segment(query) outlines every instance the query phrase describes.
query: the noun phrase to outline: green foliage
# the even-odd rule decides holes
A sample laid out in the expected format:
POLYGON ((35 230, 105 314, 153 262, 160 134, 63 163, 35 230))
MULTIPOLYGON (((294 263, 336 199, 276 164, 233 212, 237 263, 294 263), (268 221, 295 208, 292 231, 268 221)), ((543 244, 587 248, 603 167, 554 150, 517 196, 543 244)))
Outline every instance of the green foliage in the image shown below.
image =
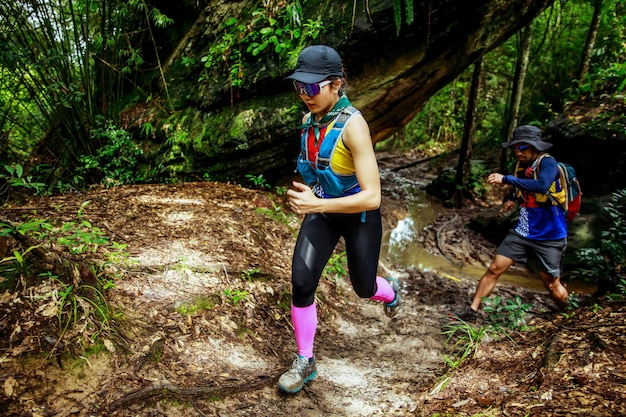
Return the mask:
POLYGON ((612 102, 616 104, 615 106, 605 106, 606 110, 594 116, 594 118, 584 125, 585 129, 589 132, 592 138, 597 131, 604 132, 604 135, 611 135, 611 131, 616 138, 626 133, 626 115, 623 111, 623 104, 626 104, 626 62, 612 63, 608 68, 599 68, 588 74, 584 80, 574 81, 574 85, 571 89, 567 90, 567 97, 573 103, 579 103, 601 99, 607 103, 612 102))
POLYGON ((72 284, 67 284, 57 277, 47 274, 43 274, 57 283, 58 287, 50 296, 52 303, 57 309, 57 314, 60 333, 59 338, 63 338, 68 329, 75 327, 79 321, 85 319, 92 325, 96 325, 97 329, 92 335, 92 341, 101 333, 109 329, 111 309, 104 295, 100 290, 93 286, 83 284, 76 286, 72 284))
POLYGON ((255 211, 264 215, 274 220, 289 226, 296 215, 293 213, 286 213, 280 205, 274 204, 273 209, 270 209, 262 207, 257 208, 255 211))
POLYGON ((0 171, 0 181, 5 181, 11 187, 20 187, 31 190, 37 195, 45 194, 47 188, 45 183, 35 181, 32 175, 26 175, 21 164, 17 164, 14 166, 4 165, 3 167, 7 174, 0 171))
POLYGON ((190 302, 186 302, 179 306, 176 310, 179 314, 186 315, 192 315, 198 312, 206 310, 210 310, 219 304, 219 295, 216 295, 216 297, 213 296, 199 297, 190 302))
POLYGON ((236 289, 227 289, 223 291, 223 293, 226 297, 227 301, 234 305, 236 305, 241 301, 246 299, 249 294, 247 291, 240 290, 236 289))
POLYGON ((605 283, 610 287, 617 288, 617 284, 623 281, 626 277, 626 244, 626 188, 613 193, 609 202, 604 208, 607 218, 607 228, 602 230, 599 248, 583 248, 576 253, 583 266, 575 271, 576 275, 581 276, 585 279, 592 282, 605 283))
POLYGON ((26 258, 27 254, 40 246, 39 245, 29 247, 21 253, 18 249, 13 251, 13 256, 6 257, 0 260, 0 272, 2 275, 2 279, 0 279, 0 290, 10 291, 14 290, 19 283, 22 288, 26 288, 27 284, 26 279, 29 277, 31 268, 26 258))
POLYGON ((106 121, 101 128, 92 129, 92 141, 96 144, 102 144, 92 153, 83 155, 79 158, 80 164, 77 168, 79 174, 108 186, 114 186, 128 184, 142 183, 148 180, 141 173, 139 166, 143 161, 143 151, 131 138, 129 133, 123 129, 115 127, 111 121, 106 121))
POLYGON ((332 254, 323 271, 323 276, 330 281, 338 281, 347 275, 347 262, 346 251, 341 252, 332 254))
MULTIPOLYGON (((402 4, 402 0, 393 0, 393 6, 394 22, 396 29, 396 34, 399 35, 400 34, 401 26, 403 21, 402 4)), ((413 23, 414 19, 414 9, 413 0, 404 0, 404 21, 408 27, 413 23)))
POLYGON ((243 86, 250 64, 257 61, 256 57, 267 50, 271 50, 269 56, 286 66, 297 57, 302 44, 317 38, 324 29, 321 20, 313 20, 309 19, 303 24, 302 19, 302 8, 299 0, 294 0, 286 4, 274 1, 267 2, 264 6, 252 12, 252 18, 242 21, 234 17, 227 18, 221 30, 222 35, 212 43, 208 54, 201 58, 205 69, 199 81, 203 81, 216 72, 220 74, 226 70, 231 87, 238 88, 243 86))
POLYGON ((487 334, 487 327, 476 327, 461 320, 448 322, 443 325, 443 334, 447 336, 446 342, 444 346, 445 350, 449 351, 450 355, 444 354, 444 359, 447 365, 452 369, 457 368, 466 359, 477 352, 480 346, 481 341, 487 334))
POLYGON ((84 2, 77 0, 49 3, 32 0, 21 0, 13 2, 3 2, 0 12, 3 46, 0 52, 0 81, 2 88, 0 99, 0 132, 6 133, 11 162, 24 163, 44 139, 48 158, 53 160, 46 182, 74 182, 72 169, 79 164, 79 156, 90 155, 93 149, 90 128, 97 125, 97 117, 117 120, 123 105, 124 95, 127 89, 142 93, 142 87, 135 82, 138 78, 132 75, 144 65, 160 68, 159 63, 143 62, 144 34, 150 33, 152 25, 162 27, 173 22, 143 0, 100 2, 84 2))
POLYGON ((287 194, 288 188, 289 187, 283 186, 276 186, 275 189, 275 194, 278 196, 283 196, 287 194))
POLYGON ((100 246, 109 244, 106 234, 99 228, 93 225, 87 220, 82 218, 83 212, 91 201, 86 201, 81 206, 77 214, 77 221, 69 221, 64 223, 59 227, 55 227, 49 224, 45 223, 48 237, 55 238, 57 244, 65 247, 73 254, 80 254, 90 252, 96 252, 100 246))
POLYGON ((483 297, 484 306, 483 309, 487 314, 489 324, 496 329, 505 328, 513 330, 524 330, 527 328, 526 315, 532 305, 523 303, 520 297, 516 295, 513 299, 503 299, 500 295, 492 297, 483 297))
POLYGON ((400 149, 416 149, 429 155, 440 153, 448 149, 456 147, 462 135, 465 115, 465 105, 471 72, 466 70, 458 79, 443 87, 440 91, 430 98, 420 113, 410 122, 405 126, 403 138, 400 144, 394 146, 400 149))
POLYGON ((252 282, 253 277, 260 272, 260 268, 249 268, 249 269, 242 271, 241 276, 242 280, 249 282, 252 282))
POLYGON ((622 299, 626 298, 626 278, 620 278, 616 284, 615 286, 616 290, 615 292, 608 295, 608 299, 611 301, 623 300, 622 299))
POLYGON ((603 95, 619 99, 623 102, 626 91, 626 63, 622 62, 612 63, 608 68, 598 68, 595 72, 588 74, 584 80, 578 80, 575 86, 567 90, 570 94, 571 99, 579 100, 582 98, 599 98, 603 95))
MULTIPOLYGON (((603 5, 602 22, 592 58, 591 70, 588 77, 571 85, 577 73, 593 10, 589 2, 556 2, 533 21, 530 60, 517 124, 534 124, 543 126, 571 102, 584 98, 607 96, 617 100, 623 100, 625 87, 624 64, 626 56, 626 15, 623 2, 616 0, 604 0, 603 5)), ((437 154, 459 146, 462 137, 472 69, 468 68, 454 81, 446 85, 428 100, 424 107, 411 122, 406 125, 403 133, 385 143, 385 147, 400 150, 415 149, 427 155, 437 154)), ((483 77, 481 84, 474 140, 477 145, 482 145, 492 155, 499 150, 506 128, 509 100, 520 44, 521 36, 517 34, 483 57, 483 77)), ((601 114, 598 119, 598 123, 624 135, 626 125, 623 114, 601 114)), ((394 0, 396 23, 401 17, 399 10, 401 0, 394 0)), ((475 150, 480 151, 482 146, 476 146, 475 150)), ((595 129, 592 123, 588 129, 595 129)))
MULTIPOLYGON (((16 225, 0 224, 0 236, 11 236, 22 235, 41 243, 22 250, 14 250, 13 255, 0 260, 0 289, 16 293, 35 294, 40 290, 46 290, 36 297, 39 304, 38 312, 44 317, 57 318, 58 333, 57 337, 45 336, 50 338, 49 342, 55 345, 63 339, 66 346, 71 344, 83 350, 100 340, 103 333, 111 331, 111 323, 118 315, 109 305, 106 296, 106 291, 114 287, 114 273, 110 263, 117 259, 127 260, 126 245, 110 244, 103 232, 84 218, 84 211, 88 205, 87 200, 78 211, 76 220, 65 222, 57 226, 46 220, 34 219, 16 225), (77 254, 83 254, 101 251, 105 260, 104 264, 95 264, 88 261, 77 263, 66 258, 61 268, 55 265, 54 272, 42 269, 38 262, 39 258, 32 256, 35 250, 48 247, 77 254)), ((55 328, 49 328, 50 333, 54 334, 55 328)), ((105 339, 103 343, 111 343, 105 339)))
POLYGON ((248 174, 245 176, 256 188, 261 189, 269 189, 272 187, 271 186, 267 181, 262 174, 256 175, 248 174))

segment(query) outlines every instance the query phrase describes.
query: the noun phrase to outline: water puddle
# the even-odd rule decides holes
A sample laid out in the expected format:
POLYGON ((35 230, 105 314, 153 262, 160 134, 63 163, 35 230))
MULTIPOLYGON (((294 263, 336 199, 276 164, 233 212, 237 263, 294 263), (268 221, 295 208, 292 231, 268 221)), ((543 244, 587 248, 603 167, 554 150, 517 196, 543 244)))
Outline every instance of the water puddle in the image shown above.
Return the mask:
MULTIPOLYGON (((452 263, 443 256, 432 254, 427 251, 418 238, 423 228, 429 225, 444 208, 439 204, 430 200, 428 196, 423 190, 413 187, 410 191, 410 202, 407 206, 407 216, 398 221, 396 226, 392 229, 383 231, 383 241, 381 251, 381 260, 388 265, 394 265, 408 269, 415 268, 425 272, 433 271, 444 277, 452 280, 469 279, 479 280, 486 270, 487 265, 465 265, 460 267, 452 263)), ((524 271, 510 271, 501 276, 500 281, 519 286, 535 291, 546 291, 539 278, 524 271)), ((580 293, 590 293, 595 291, 595 287, 582 283, 571 282, 567 284, 568 290, 580 293)))

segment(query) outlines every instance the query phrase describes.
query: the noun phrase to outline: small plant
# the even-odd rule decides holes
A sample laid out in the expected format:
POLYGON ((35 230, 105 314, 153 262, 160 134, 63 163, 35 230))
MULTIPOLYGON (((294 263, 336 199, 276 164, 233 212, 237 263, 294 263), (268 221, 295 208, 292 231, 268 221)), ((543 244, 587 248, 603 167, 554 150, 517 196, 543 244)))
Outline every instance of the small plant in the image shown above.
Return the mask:
POLYGON ((110 243, 109 251, 106 253, 107 263, 111 263, 120 264, 126 266, 139 262, 130 260, 130 253, 126 250, 129 244, 121 244, 114 241, 110 243))
POLYGON ((256 212, 260 213, 274 220, 289 226, 291 222, 295 215, 290 213, 290 214, 285 213, 285 212, 281 206, 275 204, 273 209, 264 208, 262 207, 256 209, 256 212))
POLYGON ((626 278, 621 278, 616 285, 616 292, 609 294, 608 297, 609 301, 617 301, 623 299, 626 295, 626 278))
POLYGON ((9 289, 8 286, 13 286, 19 282, 25 289, 26 285, 26 280, 29 275, 29 265, 26 259, 26 255, 31 251, 41 246, 39 245, 28 247, 24 252, 20 253, 17 249, 13 251, 13 256, 7 257, 0 260, 0 267, 4 262, 9 265, 1 267, 0 272, 7 275, 10 279, 6 281, 0 281, 0 284, 4 284, 0 288, 5 287, 4 289, 9 289))
POLYGON ((256 175, 248 174, 245 176, 256 188, 261 189, 270 189, 271 187, 267 182, 267 181, 263 176, 263 174, 256 175))
POLYGON ((503 327, 514 330, 523 330, 527 327, 525 317, 532 305, 523 303, 520 297, 516 295, 513 299, 504 299, 500 296, 496 296, 492 298, 483 297, 484 306, 483 310, 488 314, 488 322, 497 329, 503 327))
POLYGON ((54 229, 55 234, 58 234, 57 243, 68 248, 72 254, 79 254, 89 252, 95 253, 99 246, 109 244, 105 234, 101 229, 93 225, 88 221, 82 218, 84 210, 91 201, 86 201, 81 206, 77 214, 78 223, 73 221, 64 223, 59 229, 54 229))
POLYGON ((249 294, 247 291, 228 289, 227 289, 223 291, 223 293, 227 298, 228 301, 234 305, 236 305, 241 301, 245 299, 246 299, 249 294))
POLYGON ((15 166, 3 165, 4 169, 7 173, 7 175, 0 170, 0 180, 4 179, 10 187, 20 187, 31 190, 37 195, 45 194, 46 188, 46 184, 44 183, 34 181, 32 175, 25 175, 24 168, 21 164, 16 164, 15 166))
POLYGON ((278 196, 282 196, 286 195, 289 188, 285 186, 276 186, 275 189, 275 194, 278 196))
POLYGON ((254 275, 258 274, 261 270, 258 268, 252 268, 242 271, 241 275, 241 279, 248 282, 251 282, 254 275))
MULTIPOLYGON (((56 311, 60 333, 59 340, 63 338, 71 329, 75 328, 80 321, 85 321, 85 327, 90 327, 92 332, 89 338, 91 342, 95 341, 102 332, 109 329, 111 313, 110 307, 102 291, 94 286, 82 284, 81 285, 67 284, 57 277, 48 272, 40 274, 41 277, 46 277, 56 283, 57 289, 49 295, 50 300, 46 307, 42 310, 44 315, 50 315, 53 309, 56 311)), ((82 344, 80 336, 78 342, 82 344)))
POLYGON ((477 328, 461 320, 462 321, 455 321, 444 324, 444 330, 443 334, 448 336, 445 344, 446 348, 452 351, 452 356, 444 355, 444 359, 447 365, 453 369, 457 367, 466 359, 477 351, 483 338, 487 332, 487 327, 482 326, 477 328))
POLYGON ((580 296, 579 294, 575 292, 571 292, 568 297, 568 301, 567 310, 570 311, 578 309, 580 306, 580 296))
POLYGON ((333 254, 330 258, 324 270, 323 276, 330 281, 334 281, 335 282, 340 280, 347 275, 347 263, 346 252, 345 251, 333 254))

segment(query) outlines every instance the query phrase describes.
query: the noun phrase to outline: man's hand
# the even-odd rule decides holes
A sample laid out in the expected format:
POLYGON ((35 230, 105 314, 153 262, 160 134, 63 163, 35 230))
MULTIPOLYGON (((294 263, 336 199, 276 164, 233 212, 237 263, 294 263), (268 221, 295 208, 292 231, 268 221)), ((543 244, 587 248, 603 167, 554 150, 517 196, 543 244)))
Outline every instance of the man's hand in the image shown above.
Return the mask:
POLYGON ((492 173, 488 176, 487 181, 487 183, 490 184, 502 184, 503 175, 498 173, 492 173))
POLYGON ((501 210, 500 211, 500 212, 504 212, 508 211, 512 209, 516 206, 516 202, 514 201, 508 200, 510 201, 505 201, 501 210))

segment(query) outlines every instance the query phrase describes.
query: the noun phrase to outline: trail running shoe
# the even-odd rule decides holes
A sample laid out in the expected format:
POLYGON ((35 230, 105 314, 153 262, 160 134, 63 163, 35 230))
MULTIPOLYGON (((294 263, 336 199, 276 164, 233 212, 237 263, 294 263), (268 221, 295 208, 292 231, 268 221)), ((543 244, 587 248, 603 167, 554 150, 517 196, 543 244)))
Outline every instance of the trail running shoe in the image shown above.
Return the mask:
POLYGON ((400 284, 398 279, 394 278, 386 278, 392 287, 395 295, 394 299, 392 302, 384 304, 384 310, 386 315, 391 318, 395 317, 400 309, 402 304, 400 289, 400 284))
POLYGON ((477 312, 470 307, 471 306, 466 306, 461 310, 449 313, 450 317, 454 320, 459 320, 463 321, 467 323, 475 323, 477 318, 477 312))
POLYGON ((311 359, 298 356, 292 364, 291 368, 280 377, 278 384, 279 390, 289 393, 297 393, 302 389, 305 383, 315 378, 317 373, 315 355, 311 359))

